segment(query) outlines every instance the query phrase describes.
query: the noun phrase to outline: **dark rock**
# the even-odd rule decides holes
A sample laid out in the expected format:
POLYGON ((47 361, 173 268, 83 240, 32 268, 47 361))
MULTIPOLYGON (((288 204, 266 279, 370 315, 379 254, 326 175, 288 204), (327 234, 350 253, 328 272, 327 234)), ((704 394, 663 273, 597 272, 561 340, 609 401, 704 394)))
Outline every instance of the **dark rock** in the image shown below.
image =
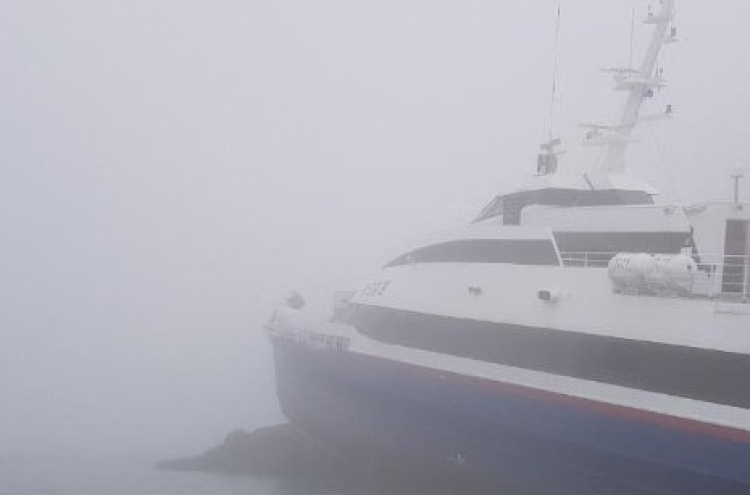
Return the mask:
POLYGON ((280 425, 256 430, 251 433, 241 430, 232 431, 220 445, 197 456, 158 462, 159 469, 218 473, 241 474, 276 479, 276 493, 280 495, 350 494, 375 495, 399 493, 414 495, 494 495, 498 493, 529 494, 517 487, 498 491, 496 484, 489 490, 482 483, 464 476, 446 473, 429 473, 411 470, 407 466, 368 462, 358 453, 351 451, 344 454, 334 452, 308 438, 290 425, 280 425))
POLYGON ((159 469, 215 472, 246 474, 260 477, 305 479, 336 475, 346 468, 344 460, 336 457, 317 446, 307 438, 289 425, 279 425, 256 430, 251 433, 241 430, 234 431, 227 435, 223 443, 197 456, 178 459, 161 461, 157 465, 159 469))

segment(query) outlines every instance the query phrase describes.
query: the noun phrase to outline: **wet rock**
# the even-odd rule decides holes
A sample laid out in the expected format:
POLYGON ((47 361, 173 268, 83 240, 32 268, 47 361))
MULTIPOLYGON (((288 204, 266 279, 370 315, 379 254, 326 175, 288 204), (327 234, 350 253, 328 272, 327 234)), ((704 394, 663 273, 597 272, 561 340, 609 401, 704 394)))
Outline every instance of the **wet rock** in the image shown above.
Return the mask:
POLYGON ((281 478, 316 478, 329 476, 342 472, 345 462, 342 458, 329 454, 289 425, 280 425, 259 429, 252 432, 237 430, 229 433, 221 444, 197 456, 162 461, 157 464, 157 468, 171 470, 216 472, 244 474, 262 477, 281 478))
POLYGON ((518 487, 499 489, 497 485, 489 487, 476 480, 462 476, 414 471, 401 466, 378 464, 377 468, 361 456, 361 452, 334 452, 306 437, 290 425, 278 425, 249 432, 237 430, 230 433, 221 444, 197 456, 158 462, 157 468, 169 470, 237 474, 276 479, 276 494, 281 495, 348 495, 354 493, 365 495, 399 494, 422 495, 495 495, 499 493, 530 494, 518 487))

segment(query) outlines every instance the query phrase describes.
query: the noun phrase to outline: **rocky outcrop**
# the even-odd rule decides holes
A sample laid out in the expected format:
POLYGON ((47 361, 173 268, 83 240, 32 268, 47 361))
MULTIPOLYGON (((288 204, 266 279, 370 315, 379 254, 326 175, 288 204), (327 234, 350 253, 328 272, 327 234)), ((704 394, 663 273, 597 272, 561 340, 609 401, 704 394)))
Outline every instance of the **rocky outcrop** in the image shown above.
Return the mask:
POLYGON ((296 478, 319 477, 342 472, 344 460, 323 451, 290 425, 280 425, 258 429, 250 433, 243 430, 237 430, 229 433, 221 444, 197 456, 158 462, 157 467, 161 469, 218 472, 244 474, 262 477, 281 478, 296 478))
POLYGON ((279 425, 248 432, 241 430, 231 432, 221 444, 197 456, 158 462, 157 467, 161 469, 250 475, 258 477, 271 478, 277 481, 277 492, 295 494, 305 493, 342 494, 358 493, 362 494, 405 493, 412 495, 483 495, 501 493, 528 494, 518 488, 497 491, 497 486, 493 486, 491 491, 486 491, 484 485, 464 476, 429 474, 381 464, 377 469, 362 460, 361 456, 333 452, 314 442, 289 425, 279 425))

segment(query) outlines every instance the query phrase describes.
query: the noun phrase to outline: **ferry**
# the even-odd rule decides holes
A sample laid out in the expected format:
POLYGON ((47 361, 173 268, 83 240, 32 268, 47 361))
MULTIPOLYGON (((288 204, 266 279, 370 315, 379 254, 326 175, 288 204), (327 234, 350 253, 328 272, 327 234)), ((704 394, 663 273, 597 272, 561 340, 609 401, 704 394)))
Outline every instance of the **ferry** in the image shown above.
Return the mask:
POLYGON ((347 452, 433 469, 491 479, 505 479, 555 495, 728 495, 750 494, 750 204, 739 201, 686 204, 662 201, 658 191, 627 174, 626 157, 635 127, 644 122, 671 117, 672 106, 651 115, 644 110, 654 93, 667 85, 657 61, 662 48, 676 41, 675 0, 662 0, 644 21, 654 31, 640 66, 609 70, 625 100, 615 125, 588 125, 584 145, 601 149, 600 159, 584 173, 565 173, 560 166, 560 141, 552 140, 542 146, 535 173, 524 186, 498 195, 469 224, 428 237, 388 262, 356 291, 337 294, 328 320, 308 316, 301 296, 295 295, 275 311, 265 330, 273 346, 278 399, 288 420, 307 435, 347 452))

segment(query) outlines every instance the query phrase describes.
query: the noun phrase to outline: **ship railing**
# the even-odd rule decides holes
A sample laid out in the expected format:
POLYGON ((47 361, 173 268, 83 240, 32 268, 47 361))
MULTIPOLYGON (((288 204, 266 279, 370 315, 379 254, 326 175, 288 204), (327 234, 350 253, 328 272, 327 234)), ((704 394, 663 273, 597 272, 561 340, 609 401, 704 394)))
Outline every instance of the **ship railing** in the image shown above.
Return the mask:
MULTIPOLYGON (((696 263, 698 269, 693 277, 689 287, 685 288, 686 295, 730 300, 746 303, 750 302, 750 255, 704 255, 698 256, 692 256, 696 263)), ((593 268, 607 268, 611 259, 619 253, 610 252, 561 252, 562 265, 566 267, 593 268)), ((647 287, 647 293, 661 290, 658 285, 654 287, 647 287)))
MULTIPOLYGON (((722 261, 712 263, 703 261, 696 259, 698 266, 699 272, 707 273, 710 281, 710 295, 716 297, 744 302, 750 302, 750 255, 724 255, 722 261)), ((703 257, 708 261, 709 257, 703 257)))
POLYGON ((561 252, 560 254, 563 266, 570 267, 595 268, 606 268, 608 265, 610 260, 619 253, 615 252, 561 252))

